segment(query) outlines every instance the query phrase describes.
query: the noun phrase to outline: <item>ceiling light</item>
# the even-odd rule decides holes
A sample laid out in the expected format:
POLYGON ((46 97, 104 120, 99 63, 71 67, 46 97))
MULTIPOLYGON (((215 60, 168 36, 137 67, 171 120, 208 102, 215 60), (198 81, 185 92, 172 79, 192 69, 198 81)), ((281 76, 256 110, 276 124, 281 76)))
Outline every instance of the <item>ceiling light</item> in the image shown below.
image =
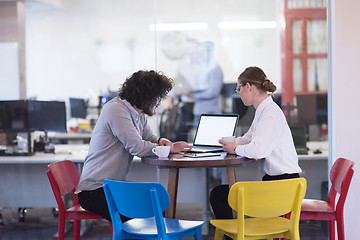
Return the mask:
POLYGON ((208 24, 203 22, 195 22, 191 23, 165 23, 151 24, 150 26, 150 30, 153 31, 180 31, 199 30, 205 30, 208 28, 208 24))
POLYGON ((220 22, 217 26, 221 29, 263 29, 276 28, 276 24, 277 25, 275 21, 242 21, 238 22, 220 22))

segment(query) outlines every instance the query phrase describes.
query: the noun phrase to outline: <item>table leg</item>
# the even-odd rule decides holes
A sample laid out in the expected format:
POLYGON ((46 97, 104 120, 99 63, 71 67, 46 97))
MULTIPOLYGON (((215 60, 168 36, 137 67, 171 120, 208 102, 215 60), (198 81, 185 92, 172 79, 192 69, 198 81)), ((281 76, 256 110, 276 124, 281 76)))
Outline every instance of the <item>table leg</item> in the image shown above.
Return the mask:
POLYGON ((167 210, 166 211, 165 216, 168 218, 175 218, 176 211, 177 197, 178 182, 179 176, 179 168, 169 168, 168 177, 168 188, 167 190, 169 194, 170 198, 170 204, 167 210))
MULTIPOLYGON (((229 190, 232 186, 232 185, 236 183, 236 180, 235 167, 229 166, 227 166, 226 169, 228 181, 229 186, 229 190)), ((233 217, 236 218, 237 218, 237 213, 234 209, 233 211, 233 217)))
POLYGON ((229 166, 226 167, 227 176, 229 187, 230 189, 231 187, 234 183, 236 183, 235 167, 229 166))

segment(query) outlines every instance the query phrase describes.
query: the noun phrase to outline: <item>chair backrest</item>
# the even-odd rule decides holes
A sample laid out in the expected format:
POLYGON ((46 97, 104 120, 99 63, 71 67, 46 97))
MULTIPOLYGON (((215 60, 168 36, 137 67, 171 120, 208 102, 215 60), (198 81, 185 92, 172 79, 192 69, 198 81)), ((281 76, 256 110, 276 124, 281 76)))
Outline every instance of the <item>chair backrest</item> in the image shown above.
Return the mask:
POLYGON ((157 193, 156 194, 159 200, 159 211, 161 212, 165 211, 168 207, 170 203, 170 198, 167 191, 164 186, 159 183, 147 182, 148 183, 135 182, 131 182, 117 181, 105 179, 104 182, 104 187, 107 186, 104 190, 107 198, 109 197, 113 199, 116 209, 120 213, 125 216, 132 218, 146 218, 155 216, 156 212, 154 209, 155 206, 153 193, 157 193))
POLYGON ((80 178, 79 172, 76 166, 73 162, 68 160, 63 160, 65 161, 56 162, 48 165, 49 170, 47 172, 48 177, 54 194, 60 210, 61 209, 65 209, 64 203, 61 197, 71 192, 72 192, 74 204, 78 204, 77 194, 74 194, 75 190, 80 178))
POLYGON ((228 199, 230 207, 238 212, 238 218, 243 217, 244 215, 261 218, 266 218, 277 217, 291 212, 291 218, 299 219, 302 199, 304 198, 306 191, 306 180, 303 178, 296 178, 292 179, 271 181, 264 181, 242 182, 235 183, 230 190, 228 199))
POLYGON ((344 158, 338 158, 333 165, 330 171, 330 180, 332 185, 331 186, 328 196, 328 203, 333 207, 335 206, 335 202, 337 193, 341 194, 340 195, 340 196, 337 203, 337 210, 340 206, 342 208, 344 205, 348 191, 352 178, 354 172, 353 165, 354 167, 354 162, 344 158))
POLYGON ((158 239, 166 239, 166 230, 164 220, 162 213, 167 209, 170 203, 170 198, 168 193, 164 187, 159 183, 151 183, 129 182, 117 181, 105 179, 104 182, 104 190, 113 226, 114 226, 114 239, 120 236, 122 228, 122 224, 119 213, 130 218, 144 218, 155 217, 158 236, 158 239))

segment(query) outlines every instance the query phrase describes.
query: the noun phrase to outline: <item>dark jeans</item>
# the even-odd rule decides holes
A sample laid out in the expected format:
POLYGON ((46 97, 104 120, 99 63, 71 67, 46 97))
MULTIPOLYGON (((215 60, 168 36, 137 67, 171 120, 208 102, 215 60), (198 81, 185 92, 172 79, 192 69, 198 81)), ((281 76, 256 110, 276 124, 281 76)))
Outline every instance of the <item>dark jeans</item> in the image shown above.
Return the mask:
MULTIPOLYGON (((83 191, 78 194, 78 197, 80 205, 86 210, 90 211, 97 214, 105 219, 106 219, 111 222, 111 219, 103 188, 102 187, 91 191, 83 191)), ((126 222, 124 221, 130 220, 130 218, 120 215, 122 222, 126 222)))
MULTIPOLYGON (((210 193, 210 203, 214 213, 216 219, 233 219, 232 210, 228 203, 229 185, 220 185, 213 188, 210 193)), ((298 173, 294 174, 286 174, 274 176, 270 176, 266 174, 262 179, 264 181, 285 179, 298 178, 300 177, 298 173)))

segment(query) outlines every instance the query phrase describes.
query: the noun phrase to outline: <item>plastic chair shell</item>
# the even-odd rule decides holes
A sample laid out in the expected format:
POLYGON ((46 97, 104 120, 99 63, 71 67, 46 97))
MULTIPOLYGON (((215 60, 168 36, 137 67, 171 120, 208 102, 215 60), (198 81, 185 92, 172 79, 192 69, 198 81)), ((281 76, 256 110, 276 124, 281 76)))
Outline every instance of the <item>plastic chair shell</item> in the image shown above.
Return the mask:
POLYGON ((300 219, 313 220, 325 220, 329 221, 329 240, 335 240, 335 223, 336 221, 338 236, 338 240, 345 240, 344 221, 343 212, 344 206, 354 171, 353 167, 355 163, 345 158, 338 158, 333 165, 330 171, 330 175, 331 187, 328 194, 327 201, 318 200, 312 199, 303 199, 300 219))
POLYGON ((160 183, 149 183, 129 182, 117 181, 104 179, 104 189, 113 225, 113 239, 165 239, 177 239, 190 236, 194 236, 195 240, 201 240, 201 233, 200 228, 204 221, 192 221, 163 218, 163 213, 168 207, 170 203, 170 198, 165 188, 160 183), (134 219, 122 223, 119 214, 126 216, 134 219))
MULTIPOLYGON (((48 165, 47 175, 56 200, 59 209, 58 216, 58 239, 64 240, 65 234, 65 220, 74 220, 74 240, 80 240, 80 220, 85 219, 103 219, 102 217, 96 214, 89 211, 83 209, 79 204, 77 194, 75 194, 75 189, 79 181, 80 177, 79 171, 74 163, 68 160, 57 162, 48 165), (67 209, 66 208, 65 203, 62 197, 72 192, 73 206, 67 209)), ((112 227, 111 223, 109 221, 110 231, 112 227)))
POLYGON ((306 180, 302 178, 271 181, 237 182, 231 187, 228 198, 228 201, 231 208, 237 211, 237 219, 217 219, 209 221, 216 227, 215 234, 215 240, 221 240, 224 234, 236 240, 247 239, 270 239, 277 238, 300 239, 299 232, 299 224, 301 203, 305 195, 306 189, 306 180), (292 213, 290 220, 282 216, 288 213, 292 213))

